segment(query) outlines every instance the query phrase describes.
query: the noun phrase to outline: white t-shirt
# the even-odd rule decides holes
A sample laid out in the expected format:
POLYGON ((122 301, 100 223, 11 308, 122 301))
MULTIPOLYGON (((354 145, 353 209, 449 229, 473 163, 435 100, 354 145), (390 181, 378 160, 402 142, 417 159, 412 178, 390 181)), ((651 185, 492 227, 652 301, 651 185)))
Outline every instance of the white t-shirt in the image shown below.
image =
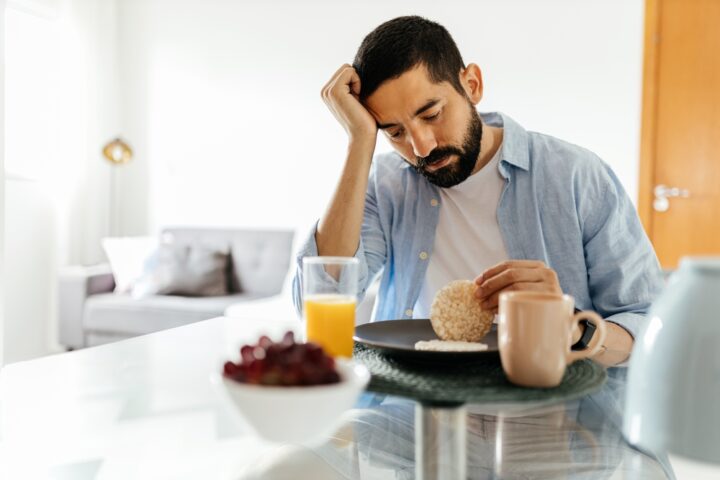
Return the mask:
POLYGON ((505 181, 497 168, 502 149, 502 145, 490 162, 463 182, 453 187, 439 189, 441 199, 439 216, 433 249, 420 294, 413 310, 413 318, 429 318, 430 307, 437 291, 453 280, 464 279, 472 280, 489 267, 508 259, 506 248, 502 238, 496 212, 505 181))

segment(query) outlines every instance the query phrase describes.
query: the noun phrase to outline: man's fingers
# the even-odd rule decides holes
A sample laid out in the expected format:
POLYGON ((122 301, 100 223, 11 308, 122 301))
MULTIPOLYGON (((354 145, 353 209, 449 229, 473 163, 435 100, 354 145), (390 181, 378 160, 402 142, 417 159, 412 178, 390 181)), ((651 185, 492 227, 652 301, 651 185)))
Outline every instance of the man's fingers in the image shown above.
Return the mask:
POLYGON ((339 82, 342 82, 342 74, 343 76, 342 70, 343 70, 348 67, 344 67, 341 71, 335 74, 327 84, 324 90, 323 96, 326 100, 330 100, 333 96, 333 95, 337 88, 339 82))
POLYGON ((360 93, 361 84, 360 82, 360 78, 356 71, 352 68, 352 73, 350 77, 349 82, 350 93, 354 95, 355 97, 359 97, 360 93))
POLYGON ((342 72, 349 68, 352 68, 348 63, 341 65, 333 74, 328 82, 328 84, 334 83, 335 80, 340 76, 342 72))
POLYGON ((542 282, 519 282, 511 285, 501 290, 494 293, 487 298, 481 301, 481 305, 484 310, 491 310, 495 312, 497 311, 499 304, 499 296, 504 291, 545 291, 546 289, 542 282))
POLYGON ((357 88, 359 92, 359 78, 354 69, 348 65, 344 65, 335 75, 326 86, 323 92, 323 99, 335 116, 342 122, 346 122, 347 118, 344 112, 344 106, 348 100, 345 97, 352 87, 349 84, 353 76, 357 78, 358 84, 357 88))
POLYGON ((509 260, 500 263, 486 270, 475 279, 475 283, 479 285, 483 283, 486 280, 493 277, 507 269, 512 268, 542 268, 546 267, 544 262, 536 260, 509 260))
POLYGON ((535 261, 509 261, 501 264, 483 273, 476 281, 478 285, 475 294, 484 309, 497 312, 500 294, 505 291, 537 291, 557 293, 562 293, 559 283, 557 274, 553 269, 546 267, 543 262, 535 261), (497 272, 490 276, 488 272, 497 272))
POLYGON ((321 96, 326 99, 331 89, 338 79, 343 71, 349 68, 355 71, 349 64, 344 64, 338 68, 330 78, 330 79, 321 90, 321 96))
POLYGON ((514 267, 502 271, 495 275, 486 279, 478 287, 476 291, 476 296, 481 299, 486 298, 495 293, 514 284, 525 282, 540 282, 545 279, 544 270, 536 268, 530 268, 526 267, 520 268, 514 267))
POLYGON ((348 66, 338 73, 335 79, 330 86, 328 92, 330 96, 339 96, 346 95, 348 92, 352 93, 352 82, 357 81, 357 88, 359 93, 359 77, 353 67, 348 66))

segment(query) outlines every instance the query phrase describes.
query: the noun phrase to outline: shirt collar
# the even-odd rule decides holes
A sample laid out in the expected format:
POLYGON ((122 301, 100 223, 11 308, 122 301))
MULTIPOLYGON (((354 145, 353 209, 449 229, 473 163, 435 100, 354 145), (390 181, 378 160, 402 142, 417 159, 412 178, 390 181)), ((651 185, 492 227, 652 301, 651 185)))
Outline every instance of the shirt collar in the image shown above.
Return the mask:
POLYGON ((530 161, 528 149, 528 136, 527 131, 510 117, 500 112, 480 113, 484 122, 489 125, 503 128, 503 138, 502 149, 499 168, 502 175, 506 178, 509 176, 505 163, 522 169, 527 171, 530 167, 530 161))

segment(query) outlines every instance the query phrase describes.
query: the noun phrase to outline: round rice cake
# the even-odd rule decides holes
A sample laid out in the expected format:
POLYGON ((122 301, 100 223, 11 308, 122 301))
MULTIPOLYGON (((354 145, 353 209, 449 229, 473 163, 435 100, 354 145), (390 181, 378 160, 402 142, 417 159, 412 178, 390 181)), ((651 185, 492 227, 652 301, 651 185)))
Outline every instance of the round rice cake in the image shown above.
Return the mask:
POLYGON ((456 280, 448 284, 437 292, 430 309, 430 318, 433 329, 441 340, 473 342, 479 342, 490 330, 495 316, 490 312, 482 309, 479 301, 475 296, 476 287, 471 280, 456 280))

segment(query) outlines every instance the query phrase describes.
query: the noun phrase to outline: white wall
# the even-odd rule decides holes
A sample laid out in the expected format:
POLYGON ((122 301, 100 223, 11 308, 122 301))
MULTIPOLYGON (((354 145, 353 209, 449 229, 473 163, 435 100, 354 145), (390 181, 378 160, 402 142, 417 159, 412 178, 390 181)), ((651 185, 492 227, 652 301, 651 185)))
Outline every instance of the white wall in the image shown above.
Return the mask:
MULTIPOLYGON (((5 193, 4 149, 4 67, 5 63, 4 56, 4 35, 0 35, 0 368, 4 363, 4 307, 5 286, 4 279, 5 274, 4 251, 4 233, 5 217, 4 213, 5 193)), ((4 30, 5 0, 0 0, 0 24, 4 30)))
POLYGON ((112 83, 103 82, 101 69, 108 54, 101 32, 107 31, 103 15, 111 0, 10 0, 6 14, 6 25, 2 32, 6 44, 5 125, 6 142, 3 189, 5 193, 4 273, 12 282, 5 282, 6 301, 2 308, 5 320, 4 350, 6 362, 28 359, 57 350, 56 293, 58 267, 70 263, 93 263, 102 259, 99 240, 107 231, 107 213, 109 168, 100 155, 102 141, 111 135, 105 131, 107 112, 101 98, 112 83))
MULTIPOLYGON (((123 169, 122 231, 140 234, 168 224, 261 226, 265 227, 306 225, 322 213, 338 176, 345 149, 345 134, 319 99, 320 88, 341 63, 350 62, 364 35, 384 20, 403 14, 417 13, 443 23, 456 39, 466 62, 477 62, 484 71, 485 97, 479 109, 504 111, 529 129, 541 131, 590 148, 611 164, 634 200, 636 195, 640 112, 643 0, 543 0, 488 0, 472 2, 398 1, 340 2, 334 1, 124 0, 119 6, 120 18, 119 35, 123 130, 135 147, 137 161, 123 169)), ((377 150, 390 148, 382 141, 377 150)))
POLYGON ((54 60, 58 51, 52 48, 57 39, 56 23, 59 12, 55 5, 43 10, 33 3, 11 2, 6 13, 6 23, 3 34, 6 45, 7 79, 4 92, 6 99, 4 190, 5 194, 4 219, 6 228, 4 241, 5 273, 12 281, 5 284, 6 303, 2 306, 5 319, 4 360, 9 363, 45 354, 49 351, 50 322, 52 318, 55 267, 57 251, 56 217, 49 193, 43 186, 46 168, 53 166, 51 157, 58 105, 56 85, 45 72, 57 70, 54 60))

